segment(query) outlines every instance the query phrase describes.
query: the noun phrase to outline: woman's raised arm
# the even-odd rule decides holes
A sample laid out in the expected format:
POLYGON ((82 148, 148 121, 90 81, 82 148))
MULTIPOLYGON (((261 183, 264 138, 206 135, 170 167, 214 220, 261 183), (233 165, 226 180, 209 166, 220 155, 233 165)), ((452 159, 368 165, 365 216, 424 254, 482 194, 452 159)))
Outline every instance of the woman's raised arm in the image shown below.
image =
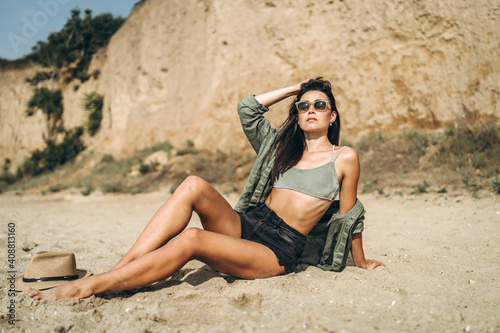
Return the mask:
POLYGON ((301 91, 301 85, 310 80, 306 80, 302 82, 295 85, 283 88, 255 96, 256 100, 264 106, 268 107, 288 97, 296 95, 301 91))

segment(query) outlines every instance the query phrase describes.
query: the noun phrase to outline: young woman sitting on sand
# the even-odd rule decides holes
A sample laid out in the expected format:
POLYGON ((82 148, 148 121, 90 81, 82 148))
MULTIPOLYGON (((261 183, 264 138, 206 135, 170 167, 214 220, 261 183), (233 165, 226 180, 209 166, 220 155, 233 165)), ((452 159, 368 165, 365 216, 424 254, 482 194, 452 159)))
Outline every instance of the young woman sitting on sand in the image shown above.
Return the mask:
MULTIPOLYGON (((248 96, 239 103, 238 110, 244 131, 258 155, 243 194, 234 209, 216 189, 199 177, 189 176, 155 214, 133 246, 117 264, 108 272, 83 278, 43 291, 27 289, 28 295, 37 299, 61 299, 84 298, 96 294, 122 291, 144 286, 171 276, 191 260, 199 260, 224 273, 244 279, 266 278, 292 272, 304 248, 306 236, 330 207, 335 198, 339 193, 340 214, 347 214, 356 203, 360 168, 357 153, 349 147, 338 147, 340 126, 339 116, 329 82, 319 78, 256 96, 248 96), (280 129, 273 129, 263 114, 272 105, 295 94, 295 99, 290 108, 288 118, 280 129), (193 211, 198 214, 204 229, 186 228, 193 211)), ((378 261, 364 258, 361 233, 354 233, 352 237, 351 252, 355 266, 370 270, 384 264, 378 261)))

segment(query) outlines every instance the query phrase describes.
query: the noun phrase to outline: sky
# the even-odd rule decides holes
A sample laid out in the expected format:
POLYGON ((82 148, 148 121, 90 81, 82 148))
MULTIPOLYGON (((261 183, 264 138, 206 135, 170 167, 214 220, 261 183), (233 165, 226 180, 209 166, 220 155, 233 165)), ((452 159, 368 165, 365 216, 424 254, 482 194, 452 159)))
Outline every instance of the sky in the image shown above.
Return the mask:
POLYGON ((11 60, 18 59, 31 52, 33 46, 39 41, 47 41, 48 35, 52 32, 59 31, 64 25, 71 15, 71 10, 77 7, 81 10, 83 18, 85 9, 91 9, 93 16, 103 13, 110 13, 115 16, 128 17, 134 5, 138 0, 0 0, 0 58, 11 60))

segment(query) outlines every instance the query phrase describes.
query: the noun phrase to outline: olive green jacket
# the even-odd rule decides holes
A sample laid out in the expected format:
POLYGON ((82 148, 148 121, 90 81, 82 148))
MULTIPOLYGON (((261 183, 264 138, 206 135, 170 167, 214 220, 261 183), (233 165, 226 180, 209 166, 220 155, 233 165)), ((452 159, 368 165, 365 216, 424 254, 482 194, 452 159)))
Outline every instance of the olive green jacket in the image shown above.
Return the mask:
MULTIPOLYGON (((339 200, 333 202, 325 214, 308 235, 303 253, 299 259, 299 263, 314 265, 326 270, 341 271, 345 268, 347 259, 351 246, 352 234, 362 232, 364 227, 364 207, 358 199, 355 205, 348 213, 341 215, 339 211, 339 200)), ((255 162, 243 191, 234 209, 241 214, 265 202, 272 189, 270 178, 270 172, 274 162, 274 156, 270 156, 272 146, 280 130, 271 127, 270 122, 262 115, 269 110, 258 102, 252 94, 238 103, 238 112, 243 130, 253 148, 257 154, 255 162)))

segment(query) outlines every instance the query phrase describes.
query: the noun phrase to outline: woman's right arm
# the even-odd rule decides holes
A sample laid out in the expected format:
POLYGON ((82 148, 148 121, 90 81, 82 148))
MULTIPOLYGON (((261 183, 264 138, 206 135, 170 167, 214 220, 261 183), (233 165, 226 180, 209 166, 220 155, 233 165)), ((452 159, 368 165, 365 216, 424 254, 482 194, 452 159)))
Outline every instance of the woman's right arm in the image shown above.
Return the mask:
POLYGON ((302 83, 309 81, 307 80, 298 84, 269 92, 255 96, 256 100, 264 106, 268 107, 288 97, 296 95, 300 92, 302 83))
POLYGON ((302 82, 299 84, 269 92, 256 96, 250 95, 238 103, 238 112, 243 130, 250 143, 256 152, 258 153, 261 145, 263 141, 272 130, 269 121, 262 115, 269 110, 268 107, 277 102, 282 100, 287 97, 295 95, 300 91, 302 82))

